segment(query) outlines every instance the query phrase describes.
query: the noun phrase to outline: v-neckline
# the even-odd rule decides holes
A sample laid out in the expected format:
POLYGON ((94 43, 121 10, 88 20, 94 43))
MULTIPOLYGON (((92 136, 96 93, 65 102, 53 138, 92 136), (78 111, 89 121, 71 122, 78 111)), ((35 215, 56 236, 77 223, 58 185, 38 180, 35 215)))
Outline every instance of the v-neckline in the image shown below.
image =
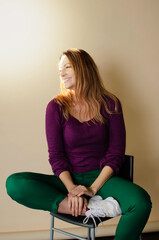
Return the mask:
POLYGON ((82 122, 75 117, 69 113, 70 117, 71 117, 77 121, 77 122, 81 124, 88 123, 92 122, 93 118, 87 121, 84 121, 82 122))

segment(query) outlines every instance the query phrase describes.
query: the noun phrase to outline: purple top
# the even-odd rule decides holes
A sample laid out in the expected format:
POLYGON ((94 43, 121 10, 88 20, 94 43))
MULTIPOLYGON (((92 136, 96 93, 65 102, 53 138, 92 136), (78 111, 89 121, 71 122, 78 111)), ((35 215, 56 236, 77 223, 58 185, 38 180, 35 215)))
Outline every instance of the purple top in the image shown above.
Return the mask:
MULTIPOLYGON (((58 177, 60 173, 66 170, 70 171, 72 173, 80 173, 98 169, 102 169, 106 165, 111 167, 116 175, 117 174, 124 161, 125 147, 125 128, 121 105, 120 106, 121 114, 108 114, 105 110, 104 105, 101 106, 101 113, 103 117, 107 119, 107 123, 103 124, 99 123, 95 125, 91 120, 86 122, 80 123, 76 118, 69 114, 69 118, 67 121, 64 117, 62 113, 61 106, 53 99, 48 103, 46 111, 46 136, 48 144, 49 160, 53 171, 58 177)), ((109 100, 109 105, 111 110, 114 110, 115 105, 113 100, 109 100)))

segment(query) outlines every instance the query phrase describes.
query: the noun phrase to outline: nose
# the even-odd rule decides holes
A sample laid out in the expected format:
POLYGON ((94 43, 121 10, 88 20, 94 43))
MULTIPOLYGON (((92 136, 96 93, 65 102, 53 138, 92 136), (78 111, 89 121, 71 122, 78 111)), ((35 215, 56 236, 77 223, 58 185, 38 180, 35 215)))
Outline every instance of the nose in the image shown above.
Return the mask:
POLYGON ((64 69, 63 68, 60 72, 60 76, 63 77, 66 75, 66 70, 64 69))

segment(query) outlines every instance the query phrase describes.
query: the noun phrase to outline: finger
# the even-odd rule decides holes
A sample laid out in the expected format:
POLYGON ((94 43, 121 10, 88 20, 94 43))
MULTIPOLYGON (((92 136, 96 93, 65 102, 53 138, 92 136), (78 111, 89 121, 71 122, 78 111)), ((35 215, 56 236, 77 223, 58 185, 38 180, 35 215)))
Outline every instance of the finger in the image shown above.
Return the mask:
POLYGON ((82 190, 84 186, 80 185, 79 185, 75 187, 69 192, 74 193, 76 193, 81 190, 82 190))
POLYGON ((68 195, 69 196, 74 196, 75 195, 75 191, 73 190, 69 192, 68 195))
POLYGON ((84 192, 86 191, 82 191, 78 193, 77 196, 79 197, 87 193, 84 192))
POLYGON ((69 192, 68 195, 69 197, 73 197, 77 196, 78 192, 69 192))
POLYGON ((88 196, 92 196, 90 192, 86 191, 82 191, 78 193, 77 196, 87 195, 88 196))
POLYGON ((74 216, 76 217, 78 214, 78 206, 77 197, 74 197, 74 216))
POLYGON ((80 192, 78 191, 74 192, 72 192, 68 195, 73 197, 77 196, 78 196, 78 195, 81 191, 80 192))
POLYGON ((86 211, 88 203, 86 198, 84 198, 84 210, 86 211))
POLYGON ((72 198, 71 200, 72 206, 72 210, 71 208, 72 212, 71 210, 72 214, 73 217, 75 213, 74 212, 75 208, 75 204, 74 200, 76 199, 72 198))
POLYGON ((73 189, 70 191, 71 192, 69 193, 74 195, 78 193, 80 189, 81 188, 77 187, 73 189))
POLYGON ((83 214, 82 213, 83 208, 84 204, 84 199, 80 197, 79 198, 79 215, 83 214))
POLYGON ((82 186, 83 187, 78 187, 80 188, 76 189, 70 193, 74 196, 80 196, 86 193, 84 192, 87 192, 87 189, 86 189, 82 186))
POLYGON ((71 211, 72 204, 71 199, 72 198, 68 197, 68 207, 71 211))
POLYGON ((83 186, 79 189, 79 193, 78 191, 77 196, 81 196, 85 194, 85 195, 90 196, 92 196, 92 193, 89 188, 87 188, 84 186, 83 186))
POLYGON ((76 218, 79 214, 79 197, 76 197, 76 203, 75 214, 76 218))

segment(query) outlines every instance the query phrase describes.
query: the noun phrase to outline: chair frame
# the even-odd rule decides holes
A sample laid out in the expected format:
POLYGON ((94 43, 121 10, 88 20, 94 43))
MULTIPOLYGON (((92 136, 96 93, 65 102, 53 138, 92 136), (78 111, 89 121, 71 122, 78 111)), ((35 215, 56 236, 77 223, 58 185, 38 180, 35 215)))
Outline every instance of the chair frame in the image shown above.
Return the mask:
MULTIPOLYGON (((54 213, 50 212, 51 217, 50 236, 50 240, 53 240, 54 235, 54 231, 58 232, 73 238, 81 240, 95 240, 95 227, 94 223, 91 218, 90 220, 86 223, 88 224, 83 224, 83 220, 85 217, 86 216, 81 216, 75 217, 71 215, 58 213, 54 213), (54 219, 55 217, 61 220, 68 222, 68 223, 88 228, 88 233, 87 238, 84 238, 74 234, 72 234, 56 228, 54 226, 54 219)), ((134 157, 130 155, 125 155, 125 161, 118 175, 118 176, 130 181, 133 182, 133 167, 134 157)), ((107 218, 102 218, 103 222, 108 220, 112 218, 105 217, 107 218)), ((98 219, 99 218, 96 218, 97 222, 97 226, 100 223, 98 219)), ((141 234, 139 238, 141 240, 142 240, 141 234)))

